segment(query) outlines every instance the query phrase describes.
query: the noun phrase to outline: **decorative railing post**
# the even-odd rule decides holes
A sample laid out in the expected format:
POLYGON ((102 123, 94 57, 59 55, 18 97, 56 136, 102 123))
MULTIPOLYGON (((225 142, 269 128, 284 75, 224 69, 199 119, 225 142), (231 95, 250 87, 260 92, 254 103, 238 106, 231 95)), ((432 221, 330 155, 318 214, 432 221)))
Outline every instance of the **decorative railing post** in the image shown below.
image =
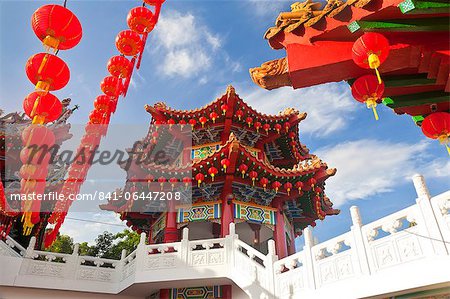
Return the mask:
POLYGON ((433 209, 430 201, 431 197, 428 190, 424 177, 419 174, 417 174, 412 177, 417 196, 416 202, 419 208, 421 215, 423 221, 425 226, 427 236, 430 238, 433 249, 435 254, 449 254, 445 245, 438 223, 436 219, 435 211, 433 209))
POLYGON ((73 279, 76 279, 78 267, 79 265, 79 244, 77 243, 75 243, 73 247, 73 251, 71 255, 67 261, 66 262, 67 267, 66 270, 66 277, 73 279))
POLYGON ((33 259, 34 257, 34 250, 36 243, 36 236, 35 238, 34 236, 30 238, 29 244, 26 250, 25 256, 23 257, 33 259))
POLYGON ((189 228, 185 227, 182 232, 182 237, 180 246, 180 250, 179 255, 182 262, 186 265, 188 265, 189 257, 189 250, 190 252, 189 243, 189 228))
POLYGON ((146 235, 143 231, 140 236, 140 241, 137 247, 136 258, 136 272, 138 272, 143 271, 147 254, 146 249, 146 235))
POLYGON ((235 223, 231 222, 229 225, 229 234, 225 236, 225 243, 226 257, 226 261, 228 268, 229 277, 231 277, 232 273, 234 272, 235 260, 235 249, 236 251, 235 241, 238 237, 235 232, 235 223))
POLYGON ((314 289, 316 288, 315 279, 314 268, 314 264, 315 260, 312 254, 312 247, 314 244, 312 234, 312 228, 308 227, 306 227, 303 231, 303 233, 305 244, 303 248, 304 260, 304 265, 305 269, 304 274, 304 283, 305 287, 310 289, 314 289))
POLYGON ((278 260, 278 256, 276 254, 276 248, 275 241, 273 240, 269 240, 268 243, 268 253, 266 256, 265 265, 268 277, 269 284, 268 289, 268 291, 273 295, 274 299, 276 296, 275 292, 276 288, 274 263, 278 260))
POLYGON ((359 210, 357 206, 350 207, 350 212, 353 225, 351 227, 352 239, 353 241, 351 245, 351 249, 356 253, 356 258, 352 259, 355 265, 359 265, 360 273, 363 275, 370 275, 370 269, 368 261, 368 257, 366 249, 364 244, 364 240, 365 236, 364 236, 361 228, 362 224, 361 216, 359 210))
POLYGON ((118 282, 122 281, 122 279, 124 276, 123 271, 124 273, 125 264, 126 264, 125 260, 127 256, 127 250, 125 249, 123 249, 121 253, 121 256, 120 260, 115 268, 116 269, 115 273, 116 273, 115 281, 118 282))

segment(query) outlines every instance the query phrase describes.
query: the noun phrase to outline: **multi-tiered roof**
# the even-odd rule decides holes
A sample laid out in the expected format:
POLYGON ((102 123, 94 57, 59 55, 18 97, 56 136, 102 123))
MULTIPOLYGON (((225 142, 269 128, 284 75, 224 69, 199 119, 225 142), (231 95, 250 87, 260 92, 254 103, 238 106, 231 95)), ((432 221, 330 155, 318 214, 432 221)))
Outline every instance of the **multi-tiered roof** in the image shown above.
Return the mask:
MULTIPOLYGON (((299 123, 306 118, 306 113, 300 113, 294 109, 287 109, 277 115, 266 115, 258 112, 244 102, 235 92, 234 88, 229 86, 225 94, 202 108, 188 111, 172 109, 161 103, 145 107, 152 116, 149 134, 143 139, 145 143, 160 147, 174 147, 168 137, 154 143, 153 126, 160 124, 172 124, 192 125, 192 146, 187 149, 190 157, 186 160, 186 153, 173 158, 174 163, 162 165, 153 164, 137 165, 128 170, 128 181, 123 191, 129 191, 135 184, 131 181, 136 174, 151 173, 155 181, 162 175, 168 179, 176 175, 183 177, 188 173, 192 172, 192 204, 220 202, 231 193, 233 202, 271 208, 275 198, 282 201, 285 214, 294 227, 297 234, 306 226, 326 216, 338 213, 324 193, 325 180, 336 172, 315 156, 299 141, 299 123), (210 177, 208 170, 213 167, 219 171, 214 178, 210 177), (204 174, 204 179, 198 185, 197 174, 204 174)), ((138 230, 149 230, 162 213, 130 213, 126 201, 111 202, 101 208, 120 212, 127 224, 138 230)))

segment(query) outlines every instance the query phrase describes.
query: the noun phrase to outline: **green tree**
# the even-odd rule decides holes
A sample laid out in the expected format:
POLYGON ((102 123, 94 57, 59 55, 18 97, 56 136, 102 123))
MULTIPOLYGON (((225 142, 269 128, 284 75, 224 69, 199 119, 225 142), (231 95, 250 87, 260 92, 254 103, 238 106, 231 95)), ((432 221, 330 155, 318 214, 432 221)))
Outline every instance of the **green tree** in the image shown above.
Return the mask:
POLYGON ((140 236, 136 232, 128 230, 124 230, 123 232, 120 232, 114 235, 114 241, 112 245, 109 250, 104 253, 102 257, 107 258, 120 259, 122 250, 125 249, 128 254, 135 250, 140 240, 140 236))
POLYGON ((58 234, 58 235, 55 241, 46 251, 61 253, 71 254, 73 251, 73 244, 74 246, 73 240, 70 236, 58 234))

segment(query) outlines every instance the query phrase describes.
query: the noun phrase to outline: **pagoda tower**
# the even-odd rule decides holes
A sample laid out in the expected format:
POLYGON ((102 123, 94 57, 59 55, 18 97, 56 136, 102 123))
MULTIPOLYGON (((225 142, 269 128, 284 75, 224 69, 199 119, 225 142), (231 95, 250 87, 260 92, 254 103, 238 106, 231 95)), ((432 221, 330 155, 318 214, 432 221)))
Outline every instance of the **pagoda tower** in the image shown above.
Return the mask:
MULTIPOLYGON (((324 192, 325 180, 336 173, 336 169, 329 169, 325 163, 315 156, 299 141, 299 123, 306 118, 306 113, 300 113, 294 109, 287 109, 277 115, 266 115, 258 112, 244 102, 235 92, 233 87, 229 86, 225 94, 202 108, 188 111, 172 109, 161 103, 145 107, 152 117, 149 133, 142 141, 144 146, 152 143, 159 146, 170 146, 165 137, 160 139, 153 132, 156 125, 163 124, 192 126, 192 143, 188 146, 183 145, 175 163, 169 167, 162 167, 156 164, 134 165, 127 169, 127 181, 125 186, 120 192, 135 192, 137 184, 134 179, 137 174, 141 177, 151 174, 152 181, 161 182, 161 188, 170 188, 170 179, 174 173, 180 174, 186 169, 192 170, 188 185, 192 185, 192 205, 177 205, 174 210, 163 212, 141 212, 131 211, 125 197, 120 200, 111 200, 100 208, 120 213, 123 221, 135 231, 148 233, 150 244, 176 242, 181 239, 181 228, 189 226, 191 239, 207 239, 223 237, 229 233, 229 223, 236 222, 236 231, 242 240, 262 252, 267 252, 267 240, 275 239, 277 254, 281 258, 295 252, 294 238, 308 225, 314 226, 317 219, 323 220, 325 216, 338 214, 339 210, 333 209, 332 204, 324 192)), ((147 184, 141 184, 138 190, 145 191, 147 184)), ((182 184, 187 184, 185 177, 182 184)))

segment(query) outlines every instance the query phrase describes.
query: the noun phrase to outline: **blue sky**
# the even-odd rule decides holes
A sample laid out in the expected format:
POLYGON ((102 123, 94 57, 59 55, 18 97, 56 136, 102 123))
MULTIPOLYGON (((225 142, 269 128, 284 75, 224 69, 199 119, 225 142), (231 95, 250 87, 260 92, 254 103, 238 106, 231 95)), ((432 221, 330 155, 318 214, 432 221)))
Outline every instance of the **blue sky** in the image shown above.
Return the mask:
MULTIPOLYGON (((251 105, 262 112, 275 114, 287 107, 293 107, 308 113, 308 117, 300 125, 300 137, 313 153, 317 154, 332 167, 339 168, 336 176, 328 180, 326 191, 342 212, 339 216, 329 217, 313 231, 321 241, 347 231, 351 223, 348 210, 351 205, 360 206, 364 224, 414 203, 415 193, 410 177, 416 172, 425 174, 431 193, 435 195, 449 189, 450 162, 445 149, 437 143, 426 139, 408 116, 397 116, 387 107, 379 107, 380 121, 376 122, 370 110, 352 99, 348 86, 344 83, 335 83, 299 90, 284 88, 272 91, 265 91, 254 85, 247 70, 269 60, 285 56, 285 52, 272 50, 262 37, 266 29, 272 25, 279 12, 288 10, 291 2, 257 1, 168 1, 164 4, 162 16, 156 30, 150 35, 140 71, 135 73, 128 96, 120 102, 112 124, 140 125, 143 135, 150 119, 142 106, 160 101, 179 109, 188 109, 202 106, 224 93, 227 85, 232 83, 239 95, 251 105)), ((82 1, 68 0, 68 7, 79 17, 84 29, 83 39, 77 47, 59 54, 69 65, 72 79, 65 88, 55 93, 59 98, 72 97, 72 104, 81 105, 71 119, 74 124, 85 124, 95 96, 100 94, 99 82, 107 75, 106 64, 110 57, 117 54, 114 43, 115 37, 119 31, 126 29, 126 15, 130 9, 141 4, 139 1, 82 1)), ((0 108, 8 111, 21 111, 23 98, 34 89, 25 74, 24 67, 28 57, 44 50, 30 28, 30 17, 38 7, 55 1, 0 1, 0 108)), ((111 212, 90 213, 70 213, 72 217, 117 224, 113 226, 68 220, 61 230, 71 235, 78 241, 92 241, 102 230, 121 231, 120 221, 111 212)))

